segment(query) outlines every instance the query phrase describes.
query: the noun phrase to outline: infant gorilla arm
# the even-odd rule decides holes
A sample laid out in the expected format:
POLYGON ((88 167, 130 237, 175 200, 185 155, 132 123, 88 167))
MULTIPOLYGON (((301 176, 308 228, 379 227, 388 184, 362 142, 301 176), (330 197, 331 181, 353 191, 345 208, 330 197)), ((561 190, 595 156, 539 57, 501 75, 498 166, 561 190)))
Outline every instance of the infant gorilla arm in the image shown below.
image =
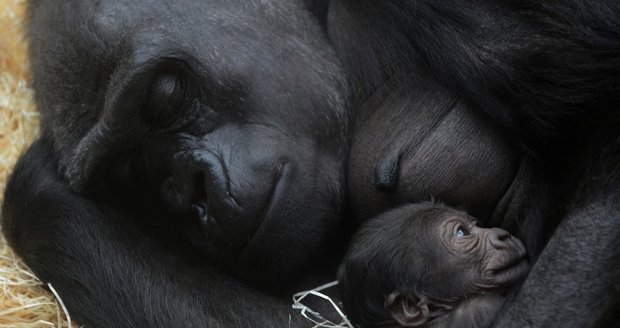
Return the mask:
POLYGON ((411 298, 407 298, 404 302, 401 300, 397 301, 390 296, 386 300, 386 308, 392 315, 394 321, 390 323, 386 322, 375 326, 360 326, 363 327, 414 327, 437 328, 478 328, 483 327, 489 324, 503 304, 504 298, 498 294, 492 293, 469 298, 459 303, 455 304, 453 308, 447 307, 444 309, 445 313, 429 320, 430 314, 426 303, 422 297, 418 303, 412 303, 411 298))
POLYGON ((504 299, 505 298, 495 293, 491 293, 470 298, 461 302, 447 315, 443 318, 439 318, 427 325, 430 328, 443 328, 447 327, 458 328, 478 328, 485 327, 496 315, 503 303, 504 299))
POLYGON ((489 320, 501 304, 501 296, 495 293, 506 292, 526 275, 529 268, 525 248, 522 242, 502 229, 477 227, 473 218, 467 214, 442 205, 428 202, 406 205, 387 212, 365 223, 355 236, 339 272, 342 299, 346 311, 356 323, 364 327, 384 327, 391 322, 393 326, 414 327, 443 327, 480 326, 489 320))

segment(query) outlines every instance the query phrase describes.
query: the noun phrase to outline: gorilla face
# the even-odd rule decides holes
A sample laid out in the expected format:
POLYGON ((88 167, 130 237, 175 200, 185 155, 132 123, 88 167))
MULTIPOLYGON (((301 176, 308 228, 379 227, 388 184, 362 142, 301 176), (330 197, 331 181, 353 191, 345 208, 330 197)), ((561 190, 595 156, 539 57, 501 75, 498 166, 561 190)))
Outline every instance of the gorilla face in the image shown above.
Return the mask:
MULTIPOLYGON (((52 42, 73 45, 73 49, 50 48, 69 57, 59 74, 52 77, 35 72, 35 81, 49 86, 57 82, 67 91, 48 92, 40 87, 37 96, 42 108, 44 132, 52 138, 68 181, 75 190, 84 193, 96 193, 105 190, 118 193, 133 187, 144 192, 156 192, 173 217, 186 220, 195 242, 216 262, 248 279, 259 281, 265 276, 288 275, 310 259, 329 231, 338 224, 343 190, 348 118, 344 107, 345 91, 343 77, 336 61, 312 16, 297 4, 285 1, 262 2, 234 1, 177 1, 173 6, 162 2, 154 6, 147 0, 105 2, 94 7, 76 4, 84 12, 83 25, 55 37, 64 40, 38 40, 37 45, 52 42)), ((33 61, 46 60, 33 55, 33 61)))

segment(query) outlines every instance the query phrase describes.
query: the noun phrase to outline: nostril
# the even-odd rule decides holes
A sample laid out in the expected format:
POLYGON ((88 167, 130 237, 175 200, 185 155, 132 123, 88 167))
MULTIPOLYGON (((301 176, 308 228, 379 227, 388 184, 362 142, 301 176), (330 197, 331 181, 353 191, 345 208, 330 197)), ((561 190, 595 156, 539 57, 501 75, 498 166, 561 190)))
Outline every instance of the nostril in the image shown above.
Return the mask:
POLYGON ((206 231, 208 228, 209 220, 211 219, 208 212, 206 205, 204 203, 201 203, 197 204, 191 205, 194 212, 203 231, 206 231))
POLYGON ((495 237, 501 241, 503 241, 510 238, 511 236, 508 232, 502 229, 498 228, 492 228, 496 235, 497 236, 495 237))
POLYGON ((396 187, 398 179, 399 167, 399 157, 396 153, 381 160, 377 165, 375 169, 375 186, 378 190, 385 191, 391 191, 396 187))
POLYGON ((498 228, 492 228, 489 233, 489 239, 492 246, 499 249, 503 248, 507 246, 506 240, 510 239, 511 235, 506 231, 502 229, 498 228))
POLYGON ((201 218, 202 217, 206 216, 207 214, 206 208, 202 205, 201 205, 196 204, 192 205, 192 208, 197 217, 201 218))
POLYGON ((169 171, 173 174, 162 183, 162 197, 175 211, 186 212, 192 210, 192 206, 196 204, 209 204, 210 212, 220 215, 227 214, 232 211, 239 211, 240 207, 231 194, 229 188, 229 178, 225 167, 220 157, 211 151, 201 150, 176 154, 172 159, 169 171))

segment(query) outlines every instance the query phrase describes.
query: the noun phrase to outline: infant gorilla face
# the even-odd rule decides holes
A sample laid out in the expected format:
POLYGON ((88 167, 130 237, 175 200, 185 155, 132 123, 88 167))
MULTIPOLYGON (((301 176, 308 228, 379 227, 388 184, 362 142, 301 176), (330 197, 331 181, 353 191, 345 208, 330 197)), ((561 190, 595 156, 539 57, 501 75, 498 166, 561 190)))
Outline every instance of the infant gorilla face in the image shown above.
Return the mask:
POLYGON ((476 226, 475 219, 465 213, 441 204, 426 202, 402 206, 382 214, 366 222, 355 235, 339 271, 340 290, 344 307, 350 318, 362 327, 384 327, 387 321, 397 326, 416 327, 445 318, 453 309, 458 308, 464 313, 477 309, 496 308, 502 302, 479 296, 505 292, 526 275, 529 268, 525 247, 521 241, 500 228, 483 228, 476 226), (480 301, 469 303, 464 310, 460 305, 475 298, 480 301))
MULTIPOLYGON (((436 269, 445 272, 453 272, 456 277, 456 281, 461 283, 462 292, 467 294, 472 293, 479 293, 490 290, 497 292, 506 290, 525 275, 529 268, 526 251, 522 242, 504 230, 497 228, 484 228, 478 227, 472 217, 465 214, 447 210, 443 215, 439 216, 434 225, 436 230, 435 235, 439 262, 436 269)), ((416 229, 414 224, 410 229, 416 229)))

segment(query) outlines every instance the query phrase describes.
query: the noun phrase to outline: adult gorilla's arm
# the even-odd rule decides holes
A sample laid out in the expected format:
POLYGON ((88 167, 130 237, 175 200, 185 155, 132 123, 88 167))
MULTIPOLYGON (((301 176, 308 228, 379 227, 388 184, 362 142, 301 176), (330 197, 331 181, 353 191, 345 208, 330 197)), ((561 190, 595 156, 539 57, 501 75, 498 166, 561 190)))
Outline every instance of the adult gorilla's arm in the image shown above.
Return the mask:
MULTIPOLYGON (((620 70, 620 5, 614 1, 520 1, 516 2, 400 1, 389 2, 333 0, 328 16, 328 30, 354 85, 362 87, 357 106, 389 77, 403 84, 420 85, 430 80, 439 84, 478 113, 483 113, 492 126, 499 125, 503 135, 524 149, 537 167, 559 185, 570 185, 571 206, 564 207, 564 200, 553 205, 558 213, 566 213, 517 297, 506 305, 497 326, 580 326, 592 324, 610 314, 618 301, 617 289, 620 227, 618 171, 617 108, 620 95, 617 80, 620 70), (585 150, 590 150, 594 156, 584 159, 585 150), (557 172, 574 172, 559 178, 557 172), (597 143, 588 137, 603 136, 597 143)), ((523 226, 527 239, 546 241, 542 235, 523 226)), ((545 227, 557 227, 552 218, 546 218, 545 227)), ((555 199, 563 199, 565 190, 556 190, 555 199)), ((537 188, 527 191, 537 193, 537 188)))
POLYGON ((10 243, 44 282, 51 282, 70 310, 70 314, 79 324, 91 327, 267 327, 280 326, 303 327, 305 322, 292 312, 289 304, 261 294, 213 270, 192 266, 177 254, 163 247, 144 231, 125 209, 118 210, 112 205, 97 203, 71 192, 67 184, 59 178, 54 158, 46 141, 40 140, 33 144, 17 165, 7 187, 3 213, 3 227, 10 243))
POLYGON ((5 194, 3 230, 18 253, 43 280, 52 283, 79 322, 86 325, 146 327, 153 326, 263 327, 287 325, 289 309, 286 304, 243 287, 239 280, 272 294, 290 292, 316 260, 323 259, 330 239, 341 224, 348 117, 344 104, 344 78, 315 18, 300 1, 135 1, 33 0, 29 2, 29 47, 35 99, 41 115, 42 140, 32 147, 18 165, 5 194))
POLYGON ((598 124, 599 129, 605 140, 586 139, 591 149, 599 153, 591 153, 586 156, 588 163, 578 190, 574 194, 570 202, 568 213, 555 231, 553 236, 543 251, 522 287, 507 304, 494 326, 499 327, 612 327, 617 326, 617 316, 620 305, 620 138, 615 127, 603 128, 604 124, 598 124))
POLYGON ((328 30, 358 92, 361 87, 363 98, 388 76, 396 76, 401 83, 414 83, 426 79, 433 79, 471 106, 496 121, 514 141, 538 156, 555 155, 562 151, 572 151, 569 140, 580 133, 574 128, 593 112, 611 110, 620 100, 620 88, 617 83, 617 77, 620 73, 620 19, 620 3, 610 0, 593 2, 580 0, 561 1, 522 1, 510 2, 477 0, 472 2, 446 1, 415 1, 401 0, 386 2, 367 0, 332 0, 328 16, 328 30))

